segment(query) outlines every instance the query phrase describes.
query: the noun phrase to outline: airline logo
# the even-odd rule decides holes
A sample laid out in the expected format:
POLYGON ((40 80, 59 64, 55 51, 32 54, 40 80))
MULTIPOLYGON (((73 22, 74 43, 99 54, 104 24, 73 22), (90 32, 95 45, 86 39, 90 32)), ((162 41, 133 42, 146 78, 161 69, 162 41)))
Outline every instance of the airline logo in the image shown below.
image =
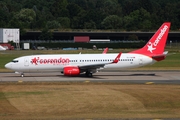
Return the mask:
POLYGON ((34 57, 31 62, 31 63, 36 65, 43 64, 54 64, 52 65, 61 64, 67 64, 71 61, 67 58, 59 58, 55 59, 57 58, 53 59, 42 59, 39 57, 34 57))
POLYGON ((167 31, 168 27, 166 24, 160 31, 159 35, 157 37, 153 43, 151 42, 147 43, 149 44, 148 47, 147 51, 150 51, 152 54, 154 49, 155 50, 161 39, 165 33, 167 31))
POLYGON ((152 54, 154 52, 152 51, 156 49, 157 48, 153 48, 153 43, 149 42, 150 43, 147 43, 151 45, 148 45, 148 52, 149 50, 152 54))

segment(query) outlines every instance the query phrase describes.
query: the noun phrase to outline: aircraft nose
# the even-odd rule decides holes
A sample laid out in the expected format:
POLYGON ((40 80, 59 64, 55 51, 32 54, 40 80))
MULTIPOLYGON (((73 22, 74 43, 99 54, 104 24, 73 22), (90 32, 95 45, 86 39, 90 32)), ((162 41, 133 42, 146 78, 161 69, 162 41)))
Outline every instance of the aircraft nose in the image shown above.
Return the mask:
POLYGON ((11 64, 9 63, 8 62, 5 66, 5 68, 10 69, 11 69, 11 64))

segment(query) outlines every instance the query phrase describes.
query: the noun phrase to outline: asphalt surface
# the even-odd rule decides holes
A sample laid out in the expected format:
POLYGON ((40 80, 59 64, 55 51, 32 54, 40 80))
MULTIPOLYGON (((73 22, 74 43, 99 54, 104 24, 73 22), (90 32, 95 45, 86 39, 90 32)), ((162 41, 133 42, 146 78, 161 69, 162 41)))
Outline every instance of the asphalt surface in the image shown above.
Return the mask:
POLYGON ((79 76, 77 77, 73 77, 65 76, 59 72, 50 72, 52 73, 47 72, 39 73, 25 73, 23 78, 22 76, 21 78, 20 74, 12 73, 0 73, 0 81, 3 82, 16 82, 21 81, 26 82, 33 82, 35 81, 42 82, 46 81, 49 82, 53 81, 58 82, 56 81, 63 82, 105 82, 124 83, 135 83, 145 84, 143 83, 149 84, 153 83, 160 84, 180 84, 180 71, 144 71, 146 72, 141 71, 137 72, 131 71, 121 72, 123 71, 118 72, 113 71, 109 72, 105 71, 104 72, 100 72, 93 74, 93 77, 87 77, 84 75, 79 76))

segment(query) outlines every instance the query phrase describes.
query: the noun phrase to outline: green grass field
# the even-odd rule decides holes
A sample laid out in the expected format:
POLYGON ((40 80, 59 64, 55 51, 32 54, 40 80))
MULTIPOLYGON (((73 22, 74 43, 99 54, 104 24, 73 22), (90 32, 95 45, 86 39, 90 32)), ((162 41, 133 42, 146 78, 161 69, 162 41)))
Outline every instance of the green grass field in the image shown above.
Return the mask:
POLYGON ((9 83, 0 83, 0 119, 11 120, 41 119, 48 119, 46 120, 55 119, 91 119, 96 118, 101 119, 138 118, 180 118, 180 85, 154 85, 133 84, 105 83, 67 83, 55 82, 47 83, 49 82, 33 83, 9 83))
MULTIPOLYGON (((26 55, 41 54, 71 54, 69 53, 75 54, 79 54, 81 52, 83 54, 100 53, 102 53, 102 50, 77 50, 73 51, 55 50, 15 50, 13 51, 0 51, 0 72, 3 72, 10 71, 3 67, 6 63, 11 61, 15 58, 26 55)), ((177 48, 175 49, 167 49, 167 51, 169 51, 168 55, 166 59, 160 62, 158 62, 152 65, 149 65, 144 67, 133 69, 136 70, 180 70, 180 52, 177 48)), ((132 50, 130 49, 116 49, 114 50, 109 50, 108 53, 117 53, 121 51, 122 52, 127 52, 132 50)))

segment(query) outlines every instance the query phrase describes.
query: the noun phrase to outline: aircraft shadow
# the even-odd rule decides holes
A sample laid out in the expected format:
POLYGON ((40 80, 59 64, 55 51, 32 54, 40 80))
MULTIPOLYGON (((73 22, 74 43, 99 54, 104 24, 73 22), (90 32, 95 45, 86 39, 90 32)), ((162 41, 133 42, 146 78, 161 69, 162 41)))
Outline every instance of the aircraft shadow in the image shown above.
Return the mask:
POLYGON ((154 74, 133 74, 119 75, 109 75, 111 74, 107 75, 97 75, 95 74, 91 77, 87 77, 86 75, 82 74, 78 76, 68 76, 58 75, 59 77, 66 78, 72 78, 73 77, 78 78, 82 78, 95 79, 107 79, 102 77, 107 77, 120 76, 128 76, 126 77, 131 76, 159 76, 157 75, 153 73, 154 74))
MULTIPOLYGON (((27 75, 25 74, 23 78, 33 78, 33 77, 42 78, 47 77, 47 78, 49 77, 50 79, 56 77, 69 79, 67 78, 81 78, 96 79, 107 79, 103 77, 107 77, 120 76, 122 76, 127 77, 125 76, 129 77, 127 76, 136 76, 134 77, 139 76, 145 76, 143 77, 148 76, 157 76, 157 75, 153 73, 151 74, 127 74, 123 75, 123 74, 118 75, 118 74, 113 75, 109 74, 108 75, 106 74, 97 75, 95 74, 91 77, 86 76, 85 74, 81 74, 78 76, 71 76, 57 75, 44 74, 42 75, 43 74, 39 75, 41 74, 37 75, 35 74, 27 75)), ((9 76, 7 75, 2 77, 16 78, 18 77, 21 78, 22 78, 20 75, 11 75, 9 76)))
POLYGON ((99 75, 102 76, 158 76, 154 73, 150 74, 129 74, 121 75, 123 74, 119 75, 99 75))

